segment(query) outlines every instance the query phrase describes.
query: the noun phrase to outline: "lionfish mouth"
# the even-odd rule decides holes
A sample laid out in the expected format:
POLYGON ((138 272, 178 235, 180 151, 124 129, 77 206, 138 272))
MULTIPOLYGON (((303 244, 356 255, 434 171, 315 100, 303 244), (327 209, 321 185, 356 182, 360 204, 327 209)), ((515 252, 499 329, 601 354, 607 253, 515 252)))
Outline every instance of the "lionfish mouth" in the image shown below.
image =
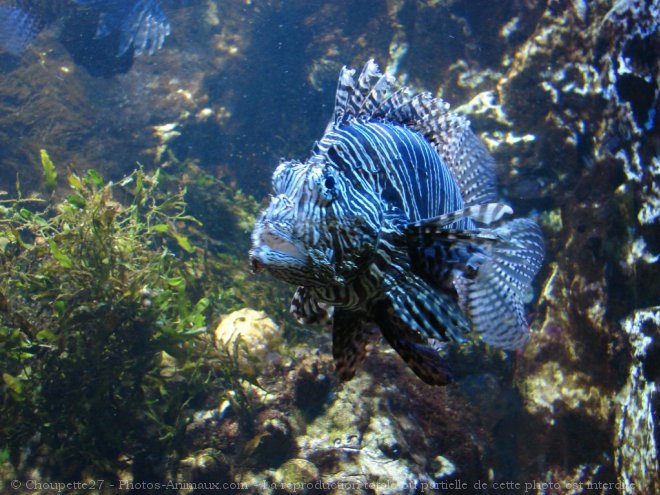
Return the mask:
POLYGON ((284 269, 288 266, 293 267, 301 267, 307 265, 307 256, 301 246, 293 240, 289 239, 286 235, 270 225, 265 225, 253 238, 253 246, 250 252, 250 264, 253 273, 258 273, 266 269, 272 269, 279 270, 284 269))
POLYGON ((256 274, 263 271, 265 268, 263 264, 253 255, 250 255, 250 260, 251 270, 253 274, 256 274))

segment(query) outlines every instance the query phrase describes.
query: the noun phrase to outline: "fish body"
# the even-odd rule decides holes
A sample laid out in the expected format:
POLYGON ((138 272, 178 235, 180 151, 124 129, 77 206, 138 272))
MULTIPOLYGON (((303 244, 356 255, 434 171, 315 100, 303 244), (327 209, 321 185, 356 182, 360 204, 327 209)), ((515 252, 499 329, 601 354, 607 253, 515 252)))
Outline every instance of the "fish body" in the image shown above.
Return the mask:
POLYGON ((165 39, 171 32, 171 26, 158 1, 159 0, 73 0, 69 2, 62 0, 0 0, 0 49, 15 55, 20 55, 23 51, 42 30, 61 15, 76 15, 74 5, 99 11, 99 19, 96 34, 96 38, 102 38, 113 32, 119 32, 119 45, 116 56, 122 56, 132 48, 135 55, 146 53, 152 54, 163 46, 165 39))
POLYGON ((522 347, 529 336, 521 302, 543 260, 543 242, 540 230, 532 220, 518 219, 491 229, 476 226, 495 222, 512 209, 496 201, 494 163, 481 141, 472 133, 465 118, 449 111, 447 103, 426 93, 416 94, 407 88, 396 88, 392 76, 381 74, 373 61, 368 62, 356 80, 354 71, 344 67, 339 78, 334 115, 308 161, 282 161, 274 172, 271 202, 261 214, 252 233, 251 265, 255 271, 266 270, 279 279, 299 286, 290 305, 293 316, 303 323, 326 322, 332 327, 334 363, 341 378, 350 379, 366 355, 366 345, 374 326, 421 379, 436 386, 450 382, 451 373, 437 352, 449 341, 463 342, 472 328, 488 343, 508 350, 522 347))

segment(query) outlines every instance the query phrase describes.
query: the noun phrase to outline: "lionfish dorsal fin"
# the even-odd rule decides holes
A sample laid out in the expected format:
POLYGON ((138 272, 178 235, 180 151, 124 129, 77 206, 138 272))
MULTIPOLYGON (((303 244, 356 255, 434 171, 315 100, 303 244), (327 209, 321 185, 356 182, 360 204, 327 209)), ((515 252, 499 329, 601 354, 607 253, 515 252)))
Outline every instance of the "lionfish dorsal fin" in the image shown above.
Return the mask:
POLYGON ((343 68, 340 74, 336 93, 334 119, 329 123, 326 132, 345 124, 353 119, 375 119, 407 126, 419 132, 435 149, 454 175, 466 205, 471 206, 496 201, 495 163, 483 143, 471 130, 469 121, 464 116, 450 111, 447 103, 427 92, 416 93, 407 87, 396 88, 394 76, 380 73, 377 65, 372 59, 365 64, 356 81, 354 69, 343 68))
POLYGON ((355 70, 343 67, 340 73, 336 94, 334 118, 329 126, 338 126, 354 118, 364 115, 369 115, 372 110, 370 109, 380 96, 377 88, 381 90, 387 85, 387 78, 383 79, 382 73, 381 75, 377 65, 372 58, 366 63, 356 81, 354 78, 355 70), (378 76, 382 81, 372 86, 371 80, 378 76), (371 104, 365 105, 368 100, 371 104))
POLYGON ((340 72, 337 87, 335 99, 334 117, 333 118, 328 125, 327 131, 334 126, 338 126, 343 122, 351 95, 354 91, 354 81, 353 76, 355 73, 355 69, 350 69, 344 66, 340 72))

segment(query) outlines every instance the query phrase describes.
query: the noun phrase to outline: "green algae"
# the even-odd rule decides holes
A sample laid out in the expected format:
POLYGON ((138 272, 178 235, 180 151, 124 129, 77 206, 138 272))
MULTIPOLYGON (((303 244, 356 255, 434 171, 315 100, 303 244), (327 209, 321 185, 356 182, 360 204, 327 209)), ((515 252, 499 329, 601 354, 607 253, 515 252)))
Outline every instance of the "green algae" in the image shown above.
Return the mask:
MULTIPOLYGON (((134 481, 175 474, 189 452, 185 438, 196 409, 225 398, 240 424, 244 442, 259 435, 254 423, 257 411, 263 410, 263 390, 255 373, 237 362, 238 346, 246 347, 238 338, 232 351, 214 343, 211 330, 222 315, 244 307, 261 307, 280 320, 285 316, 289 288, 262 282, 248 275, 249 233, 260 205, 251 197, 189 163, 176 163, 149 176, 141 168, 113 184, 94 170, 67 175, 68 191, 63 191, 53 162, 44 150, 44 184, 50 199, 35 195, 23 198, 18 181, 15 199, 0 199, 0 366, 2 370, 0 411, 7 419, 0 427, 0 448, 19 477, 29 469, 45 478, 129 475, 134 481)), ((295 335, 296 325, 289 326, 289 336, 295 335)))
POLYGON ((0 449, 6 450, 14 466, 36 466, 45 474, 76 477, 83 470, 103 475, 131 468, 136 478, 147 477, 155 455, 163 465, 176 458, 189 416, 188 407, 209 380, 203 364, 209 347, 199 335, 205 332, 213 307, 210 288, 198 279, 201 250, 193 248, 185 232, 186 226, 199 223, 185 211, 184 190, 171 193, 161 190, 159 174, 148 176, 139 169, 117 184, 105 183, 97 172, 69 176, 68 181, 74 192, 59 202, 25 199, 3 200, 0 221, 0 360, 4 392, 0 397, 0 410, 4 419, 0 429, 0 449), (172 375, 161 373, 164 353, 183 363, 172 375))
POLYGON ((40 150, 40 155, 45 185, 47 188, 51 190, 55 188, 57 179, 57 172, 55 167, 45 148, 40 150))

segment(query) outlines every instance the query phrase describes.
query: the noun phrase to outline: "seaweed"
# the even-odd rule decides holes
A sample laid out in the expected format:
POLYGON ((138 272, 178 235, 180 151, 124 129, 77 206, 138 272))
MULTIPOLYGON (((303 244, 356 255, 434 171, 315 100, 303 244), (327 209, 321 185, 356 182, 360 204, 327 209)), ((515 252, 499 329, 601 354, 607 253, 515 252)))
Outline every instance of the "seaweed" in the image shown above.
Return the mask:
MULTIPOLYGON (((191 406, 207 385, 210 374, 203 365, 210 347, 203 338, 214 305, 208 296, 209 285, 200 281, 201 250, 193 246, 185 233, 185 226, 199 223, 185 211, 184 190, 163 194, 158 173, 147 177, 140 168, 116 184, 108 183, 94 170, 67 176, 73 192, 58 202, 32 198, 0 199, 0 367, 3 371, 0 386, 0 449, 22 475, 35 466, 44 475, 77 480, 83 472, 116 476, 118 471, 132 471, 133 480, 156 478, 179 458, 183 434, 190 420, 191 406), (174 359, 173 371, 165 366, 174 359)), ((47 182, 54 183, 54 165, 47 182)))

